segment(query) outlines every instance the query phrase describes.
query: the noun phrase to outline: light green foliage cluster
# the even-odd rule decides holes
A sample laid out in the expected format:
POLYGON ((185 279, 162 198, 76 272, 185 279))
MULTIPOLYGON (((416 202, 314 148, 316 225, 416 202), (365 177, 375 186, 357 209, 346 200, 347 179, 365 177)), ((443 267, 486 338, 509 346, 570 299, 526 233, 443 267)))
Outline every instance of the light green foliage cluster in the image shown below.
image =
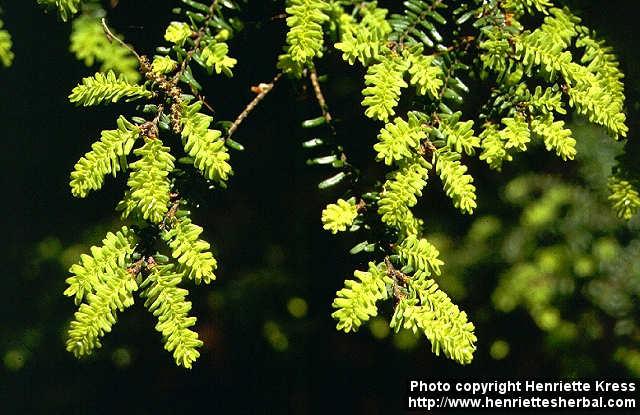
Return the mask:
POLYGON ((290 15, 287 18, 287 25, 289 28, 287 35, 287 46, 285 49, 285 54, 280 56, 280 61, 279 65, 283 70, 300 76, 302 70, 311 65, 313 58, 323 56, 323 48, 324 42, 322 24, 329 20, 327 13, 329 9, 329 2, 324 0, 290 0, 286 12, 290 15))
MULTIPOLYGON (((360 281, 350 280, 344 290, 338 292, 335 307, 339 330, 352 331, 376 314, 375 305, 378 300, 394 297, 396 305, 392 326, 423 333, 431 340, 434 350, 462 363, 470 363, 475 347, 473 326, 430 276, 439 274, 442 263, 435 248, 424 236, 424 222, 413 213, 423 193, 431 170, 441 179, 445 193, 462 213, 473 214, 478 204, 474 180, 465 162, 468 157, 477 157, 498 171, 519 152, 529 151, 539 143, 564 160, 572 160, 576 155, 577 140, 563 119, 570 108, 608 130, 614 138, 626 135, 622 75, 615 55, 601 42, 567 9, 556 8, 550 0, 528 0, 464 2, 452 10, 440 0, 407 0, 403 14, 390 14, 375 1, 331 3, 326 28, 342 58, 350 65, 361 64, 365 69, 362 105, 365 116, 384 123, 374 146, 377 159, 391 169, 385 179, 357 202, 363 207, 354 218, 338 215, 338 205, 329 205, 323 212, 324 228, 335 233, 354 221, 359 224, 352 231, 383 228, 389 239, 371 243, 370 239, 357 245, 351 252, 371 252, 378 257, 366 274, 356 274, 360 281), (482 80, 493 85, 489 101, 481 107, 477 123, 461 110, 470 91, 466 81, 476 70, 482 80), (387 288, 385 295, 373 288, 373 270, 383 270, 387 288), (541 14, 542 24, 531 29, 519 22, 524 14, 541 14), (467 54, 475 49, 479 51, 476 68, 469 67, 467 54), (370 209, 377 211, 379 223, 364 213, 370 209), (357 304, 353 312, 347 312, 346 304, 357 304), (343 226, 338 226, 337 219, 344 219, 343 226), (574 59, 573 49, 580 52, 574 59)), ((308 34, 314 38, 313 45, 322 45, 317 26, 308 34)), ((316 52, 305 55, 305 63, 320 54, 316 52)), ((289 36, 300 35, 290 29, 289 36)))
POLYGON ((364 98, 362 102, 363 106, 368 107, 365 111, 366 116, 383 121, 387 121, 389 117, 395 114, 395 108, 399 101, 402 89, 408 87, 407 83, 404 79, 404 73, 408 70, 409 66, 407 61, 395 57, 391 57, 369 67, 364 79, 367 86, 363 91, 364 98))
POLYGON ((161 74, 167 74, 172 72, 176 70, 177 66, 177 62, 172 59, 171 57, 167 56, 155 56, 152 65, 152 69, 154 73, 161 74))
POLYGON ((444 151, 440 150, 437 154, 436 172, 442 181, 445 192, 454 201, 454 206, 464 212, 471 214, 477 206, 476 201, 475 187, 473 184, 473 177, 467 174, 467 167, 460 163, 460 154, 443 149, 444 151))
POLYGON ((441 267, 445 263, 438 258, 440 254, 437 248, 427 240, 423 238, 419 238, 415 235, 410 235, 402 242, 398 248, 398 254, 402 260, 406 265, 408 272, 414 272, 414 276, 415 282, 419 282, 418 287, 422 284, 427 277, 438 276, 441 274, 441 267))
POLYGON ((515 45, 515 53, 508 59, 514 59, 522 63, 523 68, 528 76, 540 76, 548 82, 559 83, 566 89, 569 100, 568 104, 582 114, 588 117, 590 121, 608 128, 614 137, 626 136, 628 129, 624 112, 624 96, 622 80, 623 76, 616 58, 606 46, 592 37, 589 30, 580 24, 580 20, 566 9, 550 8, 549 13, 540 27, 532 31, 523 31, 509 38, 515 45), (568 49, 574 46, 584 51, 582 57, 576 60, 568 49))
POLYGON ((333 305, 336 311, 331 315, 338 320, 337 328, 346 332, 356 331, 363 323, 376 316, 378 309, 376 304, 379 300, 383 300, 388 297, 387 288, 387 284, 391 283, 391 279, 387 275, 387 270, 384 265, 377 265, 370 262, 368 271, 354 271, 355 280, 346 280, 344 288, 337 292, 333 305))
POLYGON ((479 147, 479 139, 474 134, 473 126, 474 122, 470 120, 466 121, 461 121, 462 115, 461 111, 451 114, 442 114, 439 118, 440 126, 431 131, 434 137, 444 140, 446 146, 440 148, 446 148, 459 154, 473 155, 475 152, 475 148, 479 147))
MULTIPOLYGON (((229 31, 223 28, 216 36, 210 37, 203 41, 201 49, 196 57, 197 62, 206 69, 210 73, 215 72, 217 75, 223 73, 230 77, 233 75, 231 70, 237 63, 237 59, 228 56, 229 50, 229 46, 224 41, 229 37, 229 31)), ((185 42, 195 34, 192 27, 188 23, 182 22, 172 22, 167 28, 164 36, 166 40, 179 46, 183 45, 185 42)), ((164 65, 171 65, 166 59, 164 65)), ((157 56, 154 63, 158 58, 157 56)))
POLYGON ((80 305, 90 294, 94 294, 99 286, 103 283, 102 279, 104 274, 113 274, 113 276, 119 273, 121 269, 125 267, 129 258, 133 254, 135 243, 135 237, 133 233, 125 227, 116 233, 109 232, 102 242, 102 246, 98 247, 92 247, 90 255, 83 254, 79 263, 74 265, 69 269, 73 276, 68 278, 66 281, 69 286, 63 294, 74 297, 75 305, 80 305))
POLYGON ((475 348, 476 339, 473 324, 469 322, 466 313, 460 310, 438 286, 433 277, 440 275, 443 261, 438 258, 440 254, 437 248, 426 239, 411 235, 404 240, 398 248, 398 253, 401 259, 406 265, 403 271, 414 275, 408 282, 408 295, 401 295, 390 324, 397 331, 404 328, 416 333, 421 332, 431 341, 433 351, 437 356, 442 351, 448 357, 462 364, 467 364, 471 362, 475 348))
POLYGON ((215 73, 219 74, 223 73, 228 76, 232 76, 232 72, 231 69, 237 64, 237 60, 228 56, 229 48, 226 43, 211 43, 202 50, 200 57, 203 61, 205 66, 211 71, 215 71, 215 73))
POLYGON ((508 162, 514 159, 506 147, 504 131, 499 130, 498 126, 491 124, 485 125, 485 127, 479 137, 481 141, 482 152, 479 156, 479 159, 484 161, 493 169, 500 171, 504 161, 508 162))
POLYGON ((139 290, 147 308, 159 319, 156 328, 161 334, 166 348, 180 366, 191 368, 203 343, 192 329, 196 322, 196 317, 190 317, 191 303, 186 300, 187 290, 178 286, 185 280, 208 284, 214 280, 217 264, 209 244, 201 238, 203 229, 192 222, 185 208, 189 201, 181 197, 178 179, 199 172, 210 185, 224 186, 232 173, 223 131, 211 129, 213 118, 203 113, 202 103, 182 89, 197 93, 200 86, 192 74, 190 64, 195 63, 212 72, 229 74, 236 61, 227 56, 228 48, 223 42, 231 36, 230 25, 211 25, 212 21, 223 22, 222 8, 235 7, 232 3, 207 5, 185 0, 189 22, 171 22, 164 37, 173 44, 168 48, 161 48, 153 60, 135 55, 119 43, 103 43, 106 48, 114 48, 113 62, 101 54, 104 33, 100 36, 94 19, 83 15, 75 21, 72 48, 88 65, 100 60, 105 71, 84 79, 71 93, 69 101, 83 106, 136 101, 142 102, 138 109, 140 116, 119 117, 117 130, 103 131, 100 139, 76 165, 71 175, 71 189, 74 196, 83 197, 103 186, 105 176, 124 172, 128 173, 127 190, 117 208, 133 226, 107 236, 100 247, 93 247, 89 255, 83 255, 79 263, 71 267, 66 295, 73 296, 80 307, 70 325, 67 349, 82 357, 101 346, 100 339, 116 321, 116 313, 133 304, 135 292, 139 290), (145 79, 143 85, 133 82, 145 79), (182 148, 175 155, 175 147, 182 148))
POLYGON ((506 149, 514 149, 523 152, 527 150, 527 144, 529 144, 531 140, 531 132, 525 118, 521 114, 517 114, 513 117, 505 118, 501 120, 505 127, 503 130, 503 138, 506 149))
POLYGON ((571 130, 564 128, 565 124, 564 121, 554 121, 548 118, 544 120, 535 119, 531 124, 531 128, 533 132, 544 140, 545 147, 549 151, 554 150, 558 156, 565 160, 572 160, 576 154, 576 140, 572 136, 571 130))
POLYGON ((410 209, 418 203, 418 197, 422 196, 422 191, 426 185, 428 177, 428 171, 431 167, 431 164, 422 158, 414 158, 407 160, 403 160, 399 169, 392 173, 383 186, 383 189, 378 202, 378 212, 383 223, 397 228, 405 235, 420 233, 421 222, 414 217, 410 209))
POLYGON ((170 149, 164 146, 158 138, 145 138, 145 144, 133 152, 139 158, 129 165, 131 172, 127 184, 129 189, 124 200, 119 208, 123 210, 123 216, 128 216, 133 212, 140 213, 143 219, 156 223, 162 222, 169 209, 171 186, 169 175, 173 170, 175 158, 170 153, 170 149))
POLYGON ((177 364, 186 368, 191 368, 193 363, 200 355, 198 349, 204 343, 198 338, 198 334, 190 329, 196 322, 196 318, 188 315, 191 309, 191 302, 186 301, 187 290, 177 286, 183 280, 183 273, 175 272, 172 265, 162 265, 153 268, 150 274, 144 281, 141 286, 142 291, 141 295, 145 300, 144 305, 158 320, 156 328, 162 335, 166 350, 172 353, 177 364))
POLYGON ((71 267, 70 272, 75 274, 66 281, 70 285, 65 291, 65 295, 75 297, 75 303, 81 305, 69 327, 69 335, 67 341, 67 350, 78 356, 89 354, 95 349, 101 347, 100 338, 110 331, 116 320, 116 312, 132 305, 134 301, 133 294, 138 288, 136 281, 126 269, 126 265, 132 253, 135 242, 135 237, 131 231, 125 227, 115 234, 109 233, 103 241, 103 246, 92 248, 91 256, 83 255, 80 263, 71 267))
POLYGON ((72 171, 70 184, 73 195, 77 197, 86 197, 91 190, 100 190, 104 181, 104 176, 111 174, 115 177, 118 171, 126 168, 127 159, 140 133, 139 127, 131 123, 121 116, 118 120, 118 130, 106 130, 101 133, 101 139, 92 145, 92 150, 80 159, 72 171))
POLYGON ((420 146, 422 141, 428 136, 418 115, 410 112, 408 115, 408 122, 398 116, 392 123, 387 123, 378 136, 379 142, 374 145, 374 149, 377 153, 377 160, 384 160, 386 165, 392 165, 392 163, 411 157, 420 146))
POLYGON ((435 56, 430 56, 422 54, 423 51, 421 47, 416 49, 415 52, 408 55, 408 59, 410 64, 408 70, 411 85, 416 86, 416 92, 420 95, 426 95, 437 99, 444 83, 443 79, 444 75, 440 64, 435 56))
POLYGON ((504 13, 513 13, 508 27, 488 24, 481 29, 486 39, 480 43, 485 68, 494 71, 513 84, 496 97, 494 104, 502 109, 509 102, 515 105, 502 118, 486 124, 481 136, 482 158, 493 168, 500 169, 503 162, 512 160, 512 151, 525 151, 534 137, 542 140, 547 150, 554 152, 564 160, 572 160, 576 154, 576 140, 563 121, 555 118, 567 114, 566 107, 571 107, 594 123, 606 127, 614 138, 626 135, 628 129, 625 124, 623 84, 618 62, 610 48, 593 38, 591 33, 569 10, 554 8, 547 2, 506 2, 504 13), (525 12, 532 13, 537 10, 547 14, 542 25, 534 30, 527 30, 516 20, 525 12), (546 82, 548 86, 537 86, 533 92, 526 86, 526 78, 546 82), (572 55, 571 49, 576 49, 581 53, 578 58, 572 55))
POLYGON ((343 52, 343 59, 353 65, 357 59, 364 65, 373 60, 378 60, 383 49, 384 42, 388 37, 392 29, 386 18, 387 16, 387 9, 377 8, 375 3, 365 4, 358 10, 362 17, 359 22, 351 15, 344 13, 344 10, 339 6, 335 5, 334 9, 338 14, 339 18, 337 26, 340 32, 340 41, 335 43, 334 47, 343 52))
POLYGON ((330 204, 322 211, 322 221, 324 229, 330 231, 334 234, 346 230, 351 226, 358 215, 358 208, 355 203, 355 199, 353 198, 347 201, 340 199, 334 204, 330 204))
POLYGON ((0 63, 5 67, 9 67, 12 63, 14 58, 14 54, 12 51, 12 39, 10 33, 4 28, 4 22, 0 19, 0 63))
POLYGON ((228 162, 230 157, 220 131, 209 129, 211 123, 213 118, 199 112, 201 109, 202 103, 196 103, 184 107, 181 118, 182 130, 181 134, 185 150, 193 159, 193 165, 201 171, 210 180, 214 180, 223 185, 232 173, 232 169, 228 162))
MULTIPOLYGON (((232 69, 237 65, 237 60, 229 55, 230 49, 227 42, 234 34, 235 26, 227 22, 221 11, 224 7, 233 10, 237 10, 238 6, 234 1, 205 4, 195 1, 181 0, 187 7, 193 9, 187 11, 182 20, 170 22, 165 31, 164 39, 171 44, 171 48, 159 48, 160 54, 154 56, 153 63, 154 71, 161 74, 167 74, 175 72, 183 58, 182 54, 191 46, 197 46, 190 58, 210 74, 223 74, 229 77, 233 76, 232 69), (174 55, 178 59, 173 59, 170 55, 174 55)), ((184 70, 180 69, 180 80, 188 84, 194 93, 200 90, 201 86, 193 76, 190 65, 186 65, 184 70)))
POLYGON ((114 72, 110 70, 106 74, 99 72, 93 76, 84 78, 81 84, 75 87, 69 97, 70 101, 85 106, 89 106, 98 105, 104 103, 114 103, 121 100, 129 102, 138 99, 151 97, 152 93, 143 86, 134 84, 128 81, 122 76, 118 77, 114 72))
POLYGON ((188 23, 182 22, 171 22, 167 28, 165 32, 164 39, 169 42, 180 45, 184 44, 185 41, 193 35, 193 31, 188 23))
POLYGON ((618 216, 622 219, 629 220, 637 214, 640 209, 640 192, 629 181, 615 177, 610 179, 609 184, 610 194, 609 199, 613 204, 613 206, 618 216))
MULTIPOLYGON (((445 183, 445 189, 461 210, 471 212, 475 206, 475 189, 465 167, 459 163, 460 153, 473 154, 480 142, 472 130, 473 122, 460 120, 461 113, 454 114, 450 112, 432 114, 414 110, 389 122, 390 118, 396 114, 403 91, 413 86, 417 95, 429 100, 440 100, 445 94, 456 99, 466 87, 456 78, 450 83, 444 59, 426 53, 434 44, 426 37, 419 34, 426 24, 432 29, 429 36, 440 37, 434 25, 442 23, 442 16, 426 2, 408 2, 406 16, 392 16, 384 27, 385 38, 380 31, 371 35, 369 15, 379 20, 388 15, 386 10, 378 8, 375 2, 365 2, 359 8, 360 21, 354 20, 351 13, 340 16, 338 25, 345 28, 336 47, 343 52, 343 58, 352 64, 357 60, 367 67, 363 104, 366 116, 386 123, 381 130, 374 148, 378 160, 393 168, 376 198, 381 223, 398 233, 389 259, 375 267, 386 271, 387 292, 392 293, 397 303, 391 325, 398 330, 404 328, 417 332, 423 332, 432 343, 434 352, 444 351, 445 355, 461 363, 470 363, 474 348, 473 326, 429 276, 439 275, 442 262, 438 257, 438 251, 422 234, 423 221, 412 214, 412 210, 417 204, 427 183, 429 171, 434 167, 445 183)), ((353 316, 335 312, 339 329, 352 330, 377 313, 371 309, 364 313, 358 325, 353 325, 353 316)), ((359 293, 359 303, 373 307, 376 301, 389 296, 364 298, 368 291, 364 290, 359 293)), ((344 295, 339 290, 338 300, 344 295)))
POLYGON ((471 362, 476 348, 475 346, 476 338, 473 324, 468 321, 466 313, 457 307, 444 292, 440 290, 434 280, 427 280, 416 294, 419 298, 401 299, 397 306, 391 321, 391 327, 397 331, 401 329, 408 329, 415 333, 422 332, 430 341, 432 345, 432 351, 438 356, 442 351, 445 356, 462 364, 467 364, 471 362))
POLYGON ((211 253, 209 243, 199 238, 203 231, 200 226, 193 224, 188 217, 184 217, 177 220, 173 228, 166 231, 162 236, 172 250, 172 257, 178 261, 178 269, 188 278, 195 281, 198 284, 203 283, 208 284, 217 278, 213 273, 217 266, 217 262, 211 253))

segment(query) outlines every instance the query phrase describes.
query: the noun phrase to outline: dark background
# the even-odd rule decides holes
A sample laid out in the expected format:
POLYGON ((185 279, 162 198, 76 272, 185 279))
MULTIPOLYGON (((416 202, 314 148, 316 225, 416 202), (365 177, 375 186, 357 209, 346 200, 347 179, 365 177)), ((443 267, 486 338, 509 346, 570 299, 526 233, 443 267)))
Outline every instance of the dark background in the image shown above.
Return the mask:
MULTIPOLYGON (((124 180, 107 180, 105 187, 84 200, 72 199, 68 185, 69 171, 102 130, 113 128, 116 113, 131 114, 132 106, 78 109, 65 99, 78 80, 92 73, 68 52, 70 26, 41 11, 34 1, 2 1, 4 22, 13 37, 16 59, 12 68, 0 70, 0 110, 2 150, 2 294, 0 302, 1 352, 22 350, 20 368, 0 367, 0 413, 185 413, 198 410, 208 413, 399 413, 408 377, 416 376, 440 379, 564 377, 594 375, 579 369, 567 370, 552 353, 543 352, 543 335, 524 312, 477 320, 474 312, 488 302, 495 278, 489 273, 476 275, 477 290, 460 304, 477 324, 478 350, 473 363, 465 368, 432 354, 426 341, 407 352, 390 339, 376 340, 367 329, 355 335, 338 334, 330 317, 333 294, 364 260, 346 253, 358 240, 352 235, 334 237, 322 231, 319 217, 322 206, 342 196, 345 188, 319 193, 315 185, 329 173, 304 164, 310 153, 299 145, 313 133, 299 128, 302 120, 319 116, 311 91, 300 83, 282 81, 235 135, 247 150, 231 153, 235 174, 227 191, 212 191, 194 213, 194 220, 203 226, 221 264, 213 286, 190 289, 199 331, 206 344, 200 359, 191 372, 175 367, 170 355, 163 350, 153 319, 139 303, 122 315, 95 356, 79 361, 64 350, 64 328, 74 312, 73 302, 62 296, 68 263, 118 223, 113 208, 124 190, 124 180), (493 360, 487 350, 496 333, 508 333, 513 350, 506 360, 493 360), (306 299, 309 314, 298 320, 287 311, 287 301, 294 296, 306 299), (273 322, 287 338, 286 351, 274 347, 269 322, 273 322)), ((250 86, 271 80, 286 30, 283 19, 269 19, 283 12, 281 2, 257 1, 247 19, 246 30, 231 42, 231 54, 239 60, 233 80, 216 78, 205 83, 208 98, 217 110, 216 119, 234 119, 252 97, 250 86)), ((376 124, 363 119, 360 108, 361 70, 342 64, 335 53, 318 70, 333 74, 326 91, 334 117, 348 122, 339 123, 340 138, 356 162, 368 170, 376 124)), ((640 85, 639 34, 635 1, 578 1, 576 12, 618 50, 626 77, 632 107, 640 85)), ((173 1, 123 0, 109 15, 110 22, 137 50, 150 54, 161 41, 166 23, 172 19, 173 1)), ((540 150, 498 173, 476 166, 481 213, 498 212, 497 191, 511 176, 529 170, 561 171, 564 165, 540 150)), ((436 185, 420 208, 430 230, 463 236, 471 220, 458 214, 436 185)), ((629 376, 623 368, 604 362, 594 372, 599 376, 629 376)), ((566 178, 576 173, 567 167, 566 178)))

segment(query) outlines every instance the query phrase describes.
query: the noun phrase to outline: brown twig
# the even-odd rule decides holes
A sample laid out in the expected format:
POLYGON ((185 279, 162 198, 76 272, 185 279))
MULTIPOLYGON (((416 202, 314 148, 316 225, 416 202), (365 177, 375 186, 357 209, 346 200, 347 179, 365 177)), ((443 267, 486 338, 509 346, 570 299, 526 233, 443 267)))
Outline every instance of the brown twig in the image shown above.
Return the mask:
POLYGON ((411 279, 405 274, 395 268, 391 262, 388 256, 384 260, 385 264, 387 268, 387 274, 395 280, 403 285, 407 284, 411 279))
MULTIPOLYGON (((324 118, 326 122, 329 127, 331 134, 335 137, 337 136, 337 132, 334 125, 333 121, 333 117, 329 111, 327 102, 319 82, 318 75, 316 69, 312 68, 309 72, 309 78, 313 87, 315 96, 324 118)), ((347 162, 347 157, 343 150, 338 145, 337 150, 339 153, 339 157, 345 164, 349 169, 354 167, 347 162)))
POLYGON ((128 268, 127 269, 128 273, 132 275, 132 277, 134 277, 138 275, 142 270, 142 269, 146 267, 146 260, 147 259, 143 258, 134 263, 128 268))
POLYGON ((176 215, 178 211, 181 201, 180 197, 178 193, 171 193, 170 197, 171 197, 172 202, 171 206, 160 225, 160 229, 165 230, 173 225, 176 219, 176 215))
POLYGON ((269 84, 262 84, 256 88, 260 91, 256 96, 245 108, 239 115, 235 120, 231 126, 228 131, 227 138, 231 138, 231 137, 246 118, 274 87, 277 82, 279 81, 282 76, 282 73, 278 73, 269 84))
POLYGON ((215 114, 215 110, 214 109, 206 100, 205 96, 200 94, 199 94, 196 90, 194 94, 199 101, 200 102, 213 114, 215 114))
POLYGON ((271 17, 270 19, 271 21, 285 19, 289 16, 288 15, 287 13, 281 13, 271 17))
POLYGON ((127 269, 127 271, 131 276, 133 278, 137 277, 143 270, 150 270, 154 268, 157 264, 157 263, 153 256, 148 256, 141 259, 131 264, 127 269))
POLYGON ((156 116, 153 120, 145 122, 144 124, 140 125, 141 132, 143 136, 152 139, 158 139, 159 133, 158 124, 162 115, 164 111, 164 106, 160 105, 156 116))
POLYGON ((392 278, 393 288, 393 293, 396 306, 400 301, 406 297, 406 295, 401 288, 405 287, 409 283, 410 279, 407 275, 396 269, 391 262, 388 256, 384 258, 384 262, 387 269, 387 275, 392 278))
POLYGON ((323 116, 328 124, 331 125, 332 117, 328 109, 328 106, 320 85, 316 69, 312 68, 309 72, 309 77, 313 87, 315 95, 322 112, 323 116))
POLYGON ((129 45, 119 38, 111 31, 106 23, 106 19, 102 17, 101 21, 103 29, 109 41, 114 41, 114 40, 120 44, 127 49, 136 56, 139 61, 141 60, 141 56, 129 45))

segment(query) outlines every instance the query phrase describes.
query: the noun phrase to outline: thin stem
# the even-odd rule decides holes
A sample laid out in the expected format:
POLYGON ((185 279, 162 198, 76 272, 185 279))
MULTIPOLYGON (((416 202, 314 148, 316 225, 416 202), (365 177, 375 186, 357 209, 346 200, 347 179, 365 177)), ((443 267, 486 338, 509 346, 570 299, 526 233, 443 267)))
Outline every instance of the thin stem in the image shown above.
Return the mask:
POLYGON ((208 24, 213 18, 219 0, 214 0, 209 9, 207 15, 202 23, 201 27, 197 33, 195 39, 193 48, 188 51, 187 54, 181 64, 180 68, 173 78, 173 82, 175 83, 179 80, 186 70, 189 62, 193 56, 198 50, 203 39, 206 33, 208 24))
POLYGON ((231 137, 246 118, 274 87, 277 82, 279 81, 282 76, 282 73, 278 73, 269 84, 262 84, 259 86, 260 92, 256 96, 245 108, 239 115, 228 130, 228 138, 232 138, 231 137))
POLYGON ((215 111, 213 107, 206 101, 206 97, 204 95, 200 94, 196 91, 194 91, 194 94, 199 101, 213 114, 215 114, 215 111))
POLYGON ((102 18, 101 21, 103 29, 109 41, 116 41, 135 55, 140 62, 141 58, 141 57, 134 49, 119 38, 111 31, 106 22, 106 18, 102 18))
POLYGON ((312 68, 309 73, 309 77, 313 87, 315 95, 324 117, 327 123, 331 125, 332 117, 328 109, 328 106, 320 85, 316 69, 312 68))

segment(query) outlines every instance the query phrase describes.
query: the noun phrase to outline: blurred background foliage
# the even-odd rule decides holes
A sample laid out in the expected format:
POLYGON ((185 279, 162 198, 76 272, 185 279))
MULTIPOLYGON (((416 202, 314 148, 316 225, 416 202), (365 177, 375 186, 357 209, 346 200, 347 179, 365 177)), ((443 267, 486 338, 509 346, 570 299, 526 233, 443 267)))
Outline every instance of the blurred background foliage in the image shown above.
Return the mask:
MULTIPOLYGON (((32 2, 3 2, 4 21, 14 37, 15 66, 0 72, 0 116, 3 126, 3 299, 0 303, 0 409, 2 413, 109 413, 116 409, 128 413, 184 413, 193 409, 240 413, 398 413, 402 407, 406 380, 412 376, 437 378, 510 378, 640 377, 640 219, 625 223, 616 218, 607 199, 606 180, 625 146, 604 137, 603 132, 573 119, 579 151, 577 161, 564 164, 540 147, 495 173, 478 164, 470 166, 479 190, 479 209, 474 217, 462 217, 434 185, 419 207, 447 265, 439 282, 476 323, 479 346, 474 362, 466 368, 433 356, 427 343, 405 331, 393 336, 384 320, 376 319, 354 336, 337 333, 330 315, 333 295, 355 268, 364 266, 365 258, 343 254, 358 241, 321 231, 321 207, 343 195, 340 188, 325 193, 315 190, 323 172, 304 164, 309 154, 299 143, 309 138, 299 122, 319 115, 309 86, 282 82, 236 134, 248 150, 233 155, 235 174, 228 191, 208 193, 194 216, 205 228, 222 266, 215 286, 191 291, 204 348, 202 359, 190 373, 174 366, 153 329, 153 319, 136 304, 134 313, 125 313, 96 356, 79 361, 64 351, 63 334, 74 307, 62 294, 68 266, 112 227, 113 208, 125 183, 117 181, 86 201, 72 200, 66 179, 74 162, 87 148, 97 128, 109 126, 115 110, 84 111, 67 103, 66 96, 77 81, 91 72, 69 52, 69 26, 44 13, 32 2)), ((206 87, 221 119, 233 119, 252 97, 251 86, 271 79, 285 30, 281 1, 255 1, 245 17, 246 30, 230 45, 239 62, 233 79, 211 79, 206 87)), ((637 154, 640 71, 635 2, 628 0, 566 2, 618 50, 625 73, 632 131, 626 154, 637 154)), ((363 118, 359 106, 360 72, 343 66, 334 52, 318 70, 332 75, 325 87, 333 115, 338 118, 339 138, 353 162, 364 170, 373 169, 374 125, 363 118)), ((122 0, 110 14, 111 24, 142 52, 151 53, 171 16, 172 1, 122 0)), ((115 111, 127 112, 126 103, 115 111)))

